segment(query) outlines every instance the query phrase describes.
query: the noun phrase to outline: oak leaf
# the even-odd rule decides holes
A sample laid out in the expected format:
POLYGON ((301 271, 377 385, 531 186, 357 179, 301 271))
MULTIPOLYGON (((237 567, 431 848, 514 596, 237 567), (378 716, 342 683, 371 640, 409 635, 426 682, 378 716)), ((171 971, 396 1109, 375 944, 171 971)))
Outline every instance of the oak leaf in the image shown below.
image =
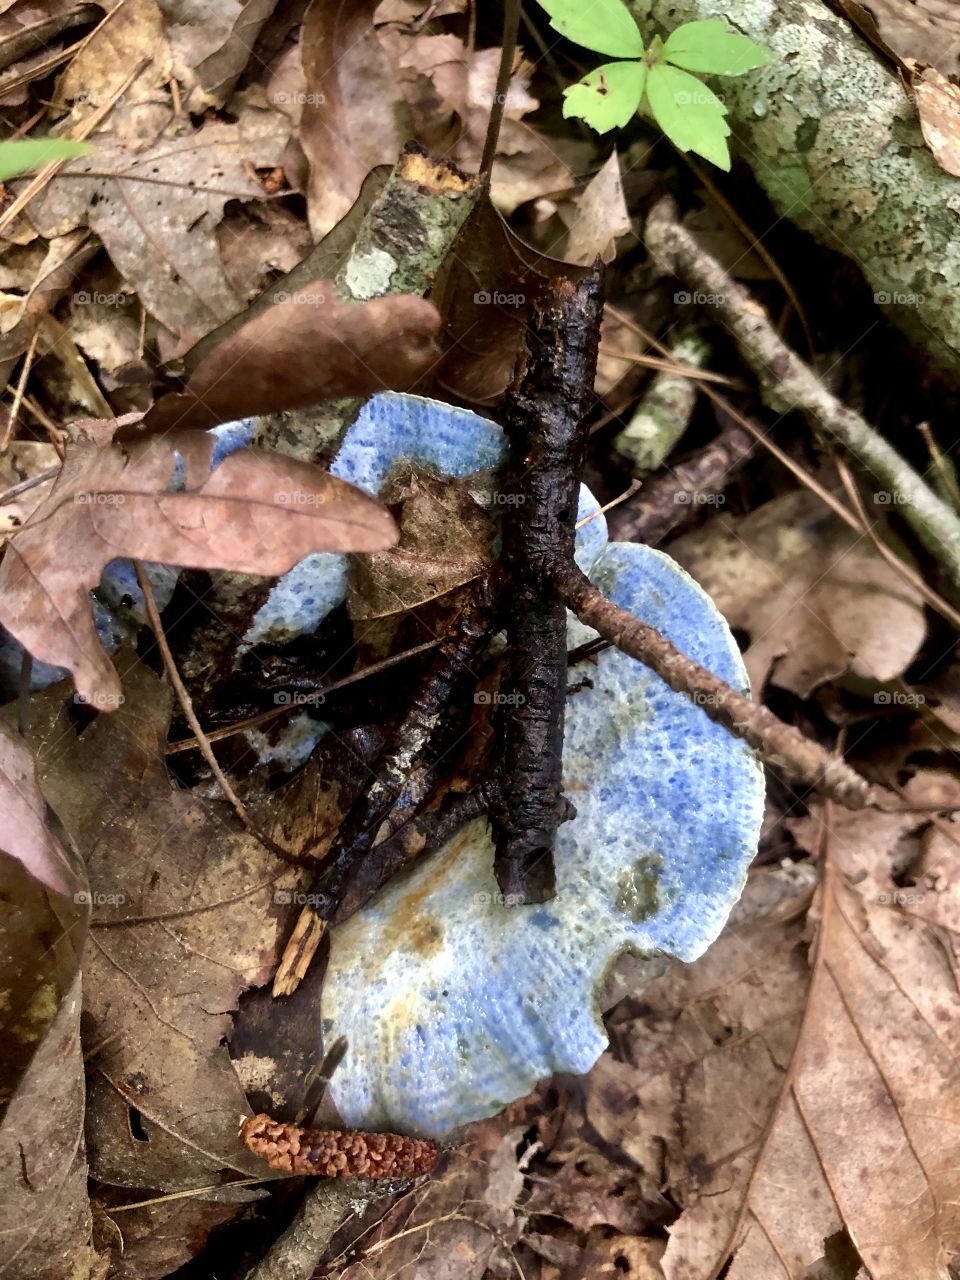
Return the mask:
POLYGON ((114 710, 122 698, 119 679, 98 638, 88 592, 98 584, 104 567, 115 558, 128 556, 192 568, 269 575, 281 575, 309 553, 320 551, 377 551, 392 545, 397 535, 392 517, 376 500, 309 463, 250 449, 234 453, 211 472, 212 437, 201 434, 177 434, 176 441, 153 438, 128 445, 101 442, 114 426, 94 423, 67 452, 62 469, 47 499, 8 542, 0 571, 0 622, 35 658, 70 670, 80 698, 101 710, 114 710))
MULTIPOLYGON (((812 492, 799 490, 778 496, 742 518, 722 513, 672 543, 671 554, 710 594, 731 626, 748 631, 752 643, 744 656, 752 687, 758 696, 766 681, 806 697, 823 683, 846 672, 866 680, 885 682, 898 677, 916 656, 926 632, 922 599, 866 539, 846 527, 812 492)), ((901 555, 909 562, 909 553, 901 548, 901 555)))
POLYGON ((159 399, 144 419, 142 430, 150 434, 165 430, 200 429, 241 418, 309 406, 328 398, 369 395, 386 389, 409 390, 439 354, 434 341, 440 327, 440 315, 431 302, 413 295, 393 295, 360 303, 342 302, 330 281, 316 280, 291 293, 275 292, 272 305, 255 312, 202 358, 193 370, 183 392, 159 399))
POLYGON ((791 825, 801 844, 820 854, 823 870, 812 947, 803 925, 804 898, 758 925, 730 931, 694 966, 676 969, 644 991, 644 1014, 625 1035, 640 1091, 640 1108, 668 1148, 663 1180, 682 1207, 661 1265, 668 1280, 724 1275, 733 1280, 791 1280, 796 1276, 832 1275, 842 1254, 845 1276, 861 1265, 874 1280, 944 1280, 957 1237, 960 1190, 953 1133, 960 1108, 956 1063, 960 1004, 951 960, 958 845, 945 843, 902 889, 902 857, 927 819, 923 813, 817 813, 791 825), (667 1107, 652 1105, 666 1080, 675 1098, 667 1107))

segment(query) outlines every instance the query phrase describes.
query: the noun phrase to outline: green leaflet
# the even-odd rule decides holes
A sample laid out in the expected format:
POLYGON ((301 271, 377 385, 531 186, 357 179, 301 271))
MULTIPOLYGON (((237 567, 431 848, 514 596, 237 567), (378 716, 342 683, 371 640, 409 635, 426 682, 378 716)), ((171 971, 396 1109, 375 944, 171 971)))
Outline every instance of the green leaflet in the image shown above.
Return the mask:
POLYGON ((606 63, 589 73, 580 81, 564 90, 565 99, 563 113, 565 117, 577 116, 599 132, 604 133, 615 127, 623 127, 638 109, 643 95, 647 74, 646 64, 640 61, 606 63))
POLYGON ((736 76, 770 63, 774 55, 738 32, 730 31, 721 19, 698 20, 677 27, 664 42, 655 35, 646 51, 634 19, 621 0, 539 0, 557 31, 588 49, 638 61, 615 61, 596 68, 564 91, 563 116, 581 118, 600 133, 624 126, 645 101, 657 124, 680 151, 696 153, 727 171, 730 167, 726 110, 716 93, 689 72, 736 76))
POLYGON ((623 58, 642 57, 645 51, 642 37, 635 21, 621 0, 540 0, 541 5, 549 15, 553 27, 568 39, 590 50, 623 58))
POLYGON ((88 144, 66 139, 44 138, 35 139, 11 140, 0 142, 0 181, 5 181, 20 174, 37 169, 53 160, 64 159, 90 153, 94 149, 88 144))
POLYGON ((683 70, 661 63, 649 69, 646 85, 646 96, 655 121, 681 151, 693 151, 726 171, 730 169, 730 157, 726 139, 731 131, 725 119, 726 109, 720 99, 701 81, 683 70))
POLYGON ((708 19, 688 23, 676 28, 667 39, 663 47, 663 57, 667 62, 690 71, 735 76, 770 63, 773 56, 771 52, 742 35, 728 31, 721 19, 708 19))

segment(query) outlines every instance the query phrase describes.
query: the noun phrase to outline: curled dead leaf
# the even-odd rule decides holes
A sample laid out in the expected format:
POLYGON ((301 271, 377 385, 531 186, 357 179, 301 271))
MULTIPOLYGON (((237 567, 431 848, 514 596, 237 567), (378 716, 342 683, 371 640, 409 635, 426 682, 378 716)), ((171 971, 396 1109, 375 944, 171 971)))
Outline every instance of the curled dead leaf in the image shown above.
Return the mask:
POLYGON ((960 86, 933 67, 907 59, 923 137, 941 168, 954 176, 960 176, 960 86))
MULTIPOLYGON (((775 498, 741 519, 721 513, 671 545, 671 553, 711 595, 731 626, 749 631, 752 642, 744 657, 754 691, 758 694, 767 679, 804 697, 824 682, 848 671, 866 680, 884 682, 901 675, 917 653, 927 631, 922 600, 868 541, 846 527, 813 493, 800 489, 775 498)), ((900 553, 909 563, 909 553, 901 548, 900 553)))
POLYGON ((54 892, 63 894, 72 893, 82 888, 82 884, 61 841, 48 824, 45 801, 39 789, 34 758, 26 740, 0 726, 0 849, 20 862, 32 876, 54 892))
POLYGON ((184 392, 164 397, 149 411, 138 433, 205 428, 239 418, 303 407, 338 396, 366 396, 385 389, 409 390, 439 354, 435 342, 441 319, 432 303, 412 295, 394 295, 359 303, 342 302, 330 281, 317 280, 290 294, 277 292, 274 305, 256 313, 212 350, 193 370, 184 392))

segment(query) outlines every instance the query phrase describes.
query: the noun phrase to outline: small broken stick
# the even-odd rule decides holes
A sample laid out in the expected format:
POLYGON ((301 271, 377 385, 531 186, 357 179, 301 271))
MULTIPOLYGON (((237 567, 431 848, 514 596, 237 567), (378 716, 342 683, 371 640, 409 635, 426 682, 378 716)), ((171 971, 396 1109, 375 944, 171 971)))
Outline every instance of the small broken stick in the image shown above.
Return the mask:
POLYGON ((245 1119, 241 1126, 240 1137, 249 1150, 264 1160, 271 1169, 293 1175, 347 1178, 414 1178, 432 1172, 440 1158, 440 1148, 431 1140, 386 1133, 309 1129, 277 1121, 263 1113, 245 1119))

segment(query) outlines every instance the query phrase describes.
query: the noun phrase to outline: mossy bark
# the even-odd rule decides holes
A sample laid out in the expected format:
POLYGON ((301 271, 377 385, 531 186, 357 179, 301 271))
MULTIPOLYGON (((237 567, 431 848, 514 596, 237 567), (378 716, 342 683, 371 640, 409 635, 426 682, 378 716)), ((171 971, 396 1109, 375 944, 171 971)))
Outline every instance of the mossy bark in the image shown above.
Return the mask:
POLYGON ((777 57, 770 65, 740 77, 713 81, 728 109, 735 153, 749 166, 779 212, 821 241, 857 261, 884 312, 941 365, 956 371, 960 357, 960 180, 941 170, 922 138, 915 105, 895 72, 851 25, 818 0, 739 0, 735 6, 718 5, 716 0, 640 0, 631 6, 646 38, 689 21, 723 16, 742 33, 771 49, 777 57))

